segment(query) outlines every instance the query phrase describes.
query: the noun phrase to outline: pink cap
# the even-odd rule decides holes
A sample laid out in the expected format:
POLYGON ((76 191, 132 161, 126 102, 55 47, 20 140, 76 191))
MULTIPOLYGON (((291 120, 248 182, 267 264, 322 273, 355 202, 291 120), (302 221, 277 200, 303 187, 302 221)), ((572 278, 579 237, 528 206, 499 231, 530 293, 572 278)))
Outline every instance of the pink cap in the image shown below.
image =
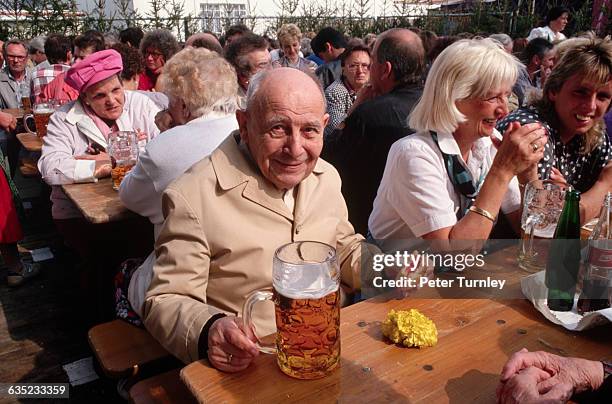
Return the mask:
POLYGON ((116 50, 108 49, 91 54, 82 60, 73 65, 66 73, 65 82, 75 89, 80 93, 85 92, 90 86, 121 72, 123 68, 122 60, 120 55, 116 50))

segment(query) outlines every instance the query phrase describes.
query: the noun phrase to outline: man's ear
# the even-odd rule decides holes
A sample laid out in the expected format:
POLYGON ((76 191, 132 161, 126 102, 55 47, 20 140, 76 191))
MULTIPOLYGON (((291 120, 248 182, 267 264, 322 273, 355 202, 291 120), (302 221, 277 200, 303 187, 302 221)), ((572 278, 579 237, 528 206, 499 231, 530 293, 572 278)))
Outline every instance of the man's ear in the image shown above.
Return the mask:
POLYGON ((248 112, 240 109, 236 111, 236 118, 238 123, 240 136, 242 141, 246 144, 248 144, 248 136, 247 123, 247 116, 248 112))
POLYGON ((386 78, 392 78, 393 72, 392 64, 388 61, 385 61, 383 65, 383 77, 386 78))
POLYGON ((532 58, 532 63, 538 66, 542 65, 541 64, 541 59, 538 55, 534 55, 532 58))
POLYGON ((322 120, 323 126, 324 127, 326 127, 329 121, 329 117, 330 117, 328 113, 325 113, 323 116, 322 120))
POLYGON ((330 53, 332 53, 333 48, 331 44, 328 42, 326 42, 325 45, 325 52, 330 53))

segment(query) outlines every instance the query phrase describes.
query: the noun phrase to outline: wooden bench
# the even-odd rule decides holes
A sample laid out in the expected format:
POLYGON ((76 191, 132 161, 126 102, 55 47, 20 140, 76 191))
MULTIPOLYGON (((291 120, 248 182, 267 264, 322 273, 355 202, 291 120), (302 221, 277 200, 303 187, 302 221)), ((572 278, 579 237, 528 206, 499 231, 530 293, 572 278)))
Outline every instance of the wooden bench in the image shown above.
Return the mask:
POLYGON ((130 403, 135 404, 139 404, 184 403, 188 404, 196 402, 195 398, 189 391, 180 378, 180 369, 175 369, 165 373, 143 380, 135 384, 129 391, 130 403))
POLYGON ((166 360, 172 361, 176 360, 144 329, 136 327, 122 320, 116 320, 94 326, 88 332, 89 343, 103 371, 107 377, 114 379, 133 377, 145 366, 166 360))
POLYGON ((16 134, 16 136, 19 141, 26 150, 32 152, 41 152, 43 143, 42 139, 35 134, 26 132, 22 133, 16 134))

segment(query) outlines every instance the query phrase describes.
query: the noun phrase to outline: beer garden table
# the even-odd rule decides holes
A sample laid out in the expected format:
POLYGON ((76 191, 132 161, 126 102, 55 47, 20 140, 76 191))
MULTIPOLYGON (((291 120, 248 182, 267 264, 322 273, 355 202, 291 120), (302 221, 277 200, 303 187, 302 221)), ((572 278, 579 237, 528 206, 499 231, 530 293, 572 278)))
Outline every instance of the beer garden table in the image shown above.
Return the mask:
MULTIPOLYGON (((542 350, 565 356, 577 356, 595 360, 612 357, 612 346, 610 339, 612 328, 611 324, 582 332, 571 332, 549 322, 525 299, 461 299, 441 298, 442 292, 435 298, 420 298, 392 299, 375 298, 341 309, 341 366, 328 377, 316 380, 296 380, 284 375, 277 367, 275 356, 260 354, 246 370, 235 374, 224 373, 212 368, 205 359, 192 363, 181 371, 181 379, 199 402, 268 402, 305 401, 328 402, 346 401, 367 402, 495 402, 495 391, 502 367, 511 354, 525 347, 531 351, 542 350), (382 337, 381 324, 390 309, 405 309, 416 308, 434 321, 438 330, 438 344, 433 347, 419 349, 400 347, 382 337)), ((507 287, 517 293, 520 287, 520 278, 526 274, 516 267, 516 248, 508 248, 500 252, 495 264, 487 265, 487 274, 501 275, 509 281, 507 287)), ((430 289, 422 295, 437 295, 436 289, 430 289)))
POLYGON ((118 221, 138 217, 138 215, 126 208, 120 200, 117 192, 112 187, 110 178, 105 178, 92 183, 82 183, 62 185, 62 188, 66 194, 75 204, 88 221, 95 224, 118 221))

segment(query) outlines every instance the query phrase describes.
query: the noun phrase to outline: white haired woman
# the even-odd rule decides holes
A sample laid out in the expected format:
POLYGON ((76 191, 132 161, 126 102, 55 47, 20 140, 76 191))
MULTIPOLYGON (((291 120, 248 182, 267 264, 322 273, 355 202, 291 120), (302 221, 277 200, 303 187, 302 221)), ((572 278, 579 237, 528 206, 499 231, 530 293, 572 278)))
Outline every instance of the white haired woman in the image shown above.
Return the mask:
POLYGON ((274 62, 273 67, 289 67, 298 69, 307 72, 313 73, 317 67, 316 63, 300 56, 300 43, 302 36, 300 29, 294 24, 283 24, 277 34, 281 49, 284 55, 274 62))
MULTIPOLYGON (((164 219, 162 211, 162 194, 168 184, 185 172, 190 166, 209 155, 230 133, 239 128, 235 116, 238 87, 235 70, 228 62, 216 53, 203 48, 186 48, 175 55, 166 63, 160 84, 169 98, 169 111, 176 126, 162 133, 149 143, 144 151, 140 154, 138 163, 122 181, 119 196, 127 208, 148 218, 154 226, 154 237, 158 234, 164 219)), ((141 261, 130 260, 123 265, 117 302, 117 315, 138 324, 145 293, 150 283, 155 256, 152 252, 140 266, 141 261)))
POLYGON ((426 82, 422 97, 410 116, 409 125, 418 132, 399 140, 391 147, 383 176, 369 221, 369 229, 375 239, 407 239, 416 238, 446 240, 488 240, 500 210, 506 214, 514 230, 518 230, 520 204, 521 200, 516 175, 522 184, 536 176, 536 164, 543 154, 546 135, 540 124, 510 126, 502 141, 495 129, 496 122, 508 113, 507 100, 518 73, 519 62, 492 39, 460 40, 443 51, 434 62, 426 82))

